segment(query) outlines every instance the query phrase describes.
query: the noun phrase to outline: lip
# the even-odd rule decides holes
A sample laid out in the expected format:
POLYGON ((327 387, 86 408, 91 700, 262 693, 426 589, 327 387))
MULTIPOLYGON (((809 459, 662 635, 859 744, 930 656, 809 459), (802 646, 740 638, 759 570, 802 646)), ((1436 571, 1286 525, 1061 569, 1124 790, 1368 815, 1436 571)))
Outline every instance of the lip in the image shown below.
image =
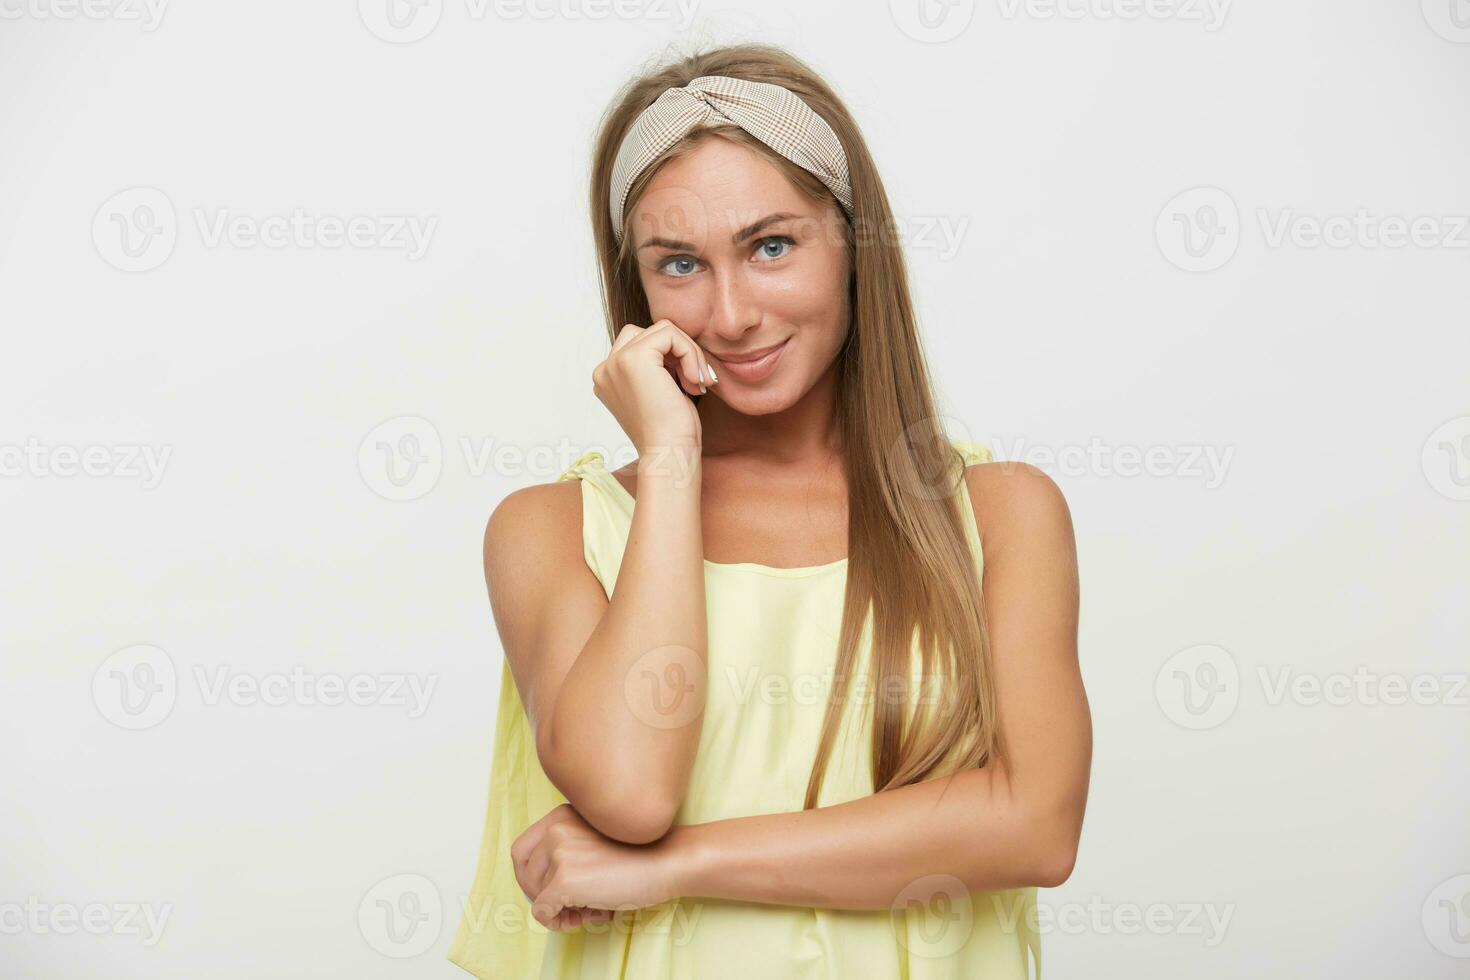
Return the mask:
POLYGON ((789 338, 776 346, 739 355, 739 359, 729 359, 717 354, 713 355, 723 368, 740 380, 748 382, 760 381, 772 373, 790 339, 789 338))

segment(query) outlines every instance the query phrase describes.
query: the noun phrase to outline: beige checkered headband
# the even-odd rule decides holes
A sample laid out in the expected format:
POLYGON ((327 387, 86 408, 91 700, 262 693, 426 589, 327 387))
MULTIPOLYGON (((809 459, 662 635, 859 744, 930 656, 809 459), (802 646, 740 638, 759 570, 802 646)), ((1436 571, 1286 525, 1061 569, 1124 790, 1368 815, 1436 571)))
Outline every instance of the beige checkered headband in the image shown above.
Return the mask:
POLYGON ((668 88, 637 117, 620 144, 613 166, 609 201, 614 237, 621 243, 624 203, 633 183, 646 168, 693 129, 733 122, 785 157, 815 175, 834 194, 851 220, 854 211, 847 159, 843 148, 832 128, 799 97, 782 86, 719 75, 699 76, 684 86, 668 88))

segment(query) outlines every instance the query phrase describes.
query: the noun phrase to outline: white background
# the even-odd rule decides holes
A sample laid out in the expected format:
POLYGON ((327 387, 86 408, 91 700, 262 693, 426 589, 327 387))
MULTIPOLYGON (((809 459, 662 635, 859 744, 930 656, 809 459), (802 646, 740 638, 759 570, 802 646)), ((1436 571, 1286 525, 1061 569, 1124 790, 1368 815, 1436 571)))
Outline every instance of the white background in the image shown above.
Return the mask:
POLYGON ((501 655, 480 576, 480 531, 510 489, 552 479, 584 449, 627 446, 589 385, 605 349, 584 186, 595 123, 619 84, 667 47, 757 39, 785 45, 829 78, 860 121, 901 221, 927 349, 952 429, 1051 471, 1072 506, 1082 572, 1081 654, 1097 735, 1090 804, 1076 873, 1042 898, 1046 977, 1454 977, 1470 969, 1470 712, 1463 687, 1470 622, 1470 180, 1470 7, 1445 1, 1116 5, 1110 0, 933 4, 833 4, 657 5, 492 7, 433 0, 400 32, 386 25, 384 1, 232 4, 73 7, 60 0, 0 0, 0 568, 4 837, 0 858, 0 973, 29 977, 459 977, 444 958, 480 846, 501 655), (221 216, 247 229, 299 210, 312 223, 364 216, 383 235, 399 215, 433 227, 420 256, 390 235, 353 247, 300 236, 275 247, 209 236, 221 216), (375 686, 363 705, 211 695, 220 677, 267 683, 298 668, 311 684, 333 676, 375 686), (407 882, 440 898, 409 943, 384 938, 376 901, 407 882), (119 698, 141 657, 175 681, 144 728, 119 698), (117 220, 169 232, 129 260, 117 220), (430 685, 426 704, 391 703, 395 676, 430 685), (1423 243, 1386 246, 1378 234, 1424 217, 1423 243), (1120 471, 1118 453, 1160 447, 1150 472, 1120 471), (93 902, 107 907, 96 935, 68 922, 93 902), (1438 699, 1392 705, 1394 677, 1438 699), (68 468, 66 449, 94 452, 93 476, 68 468), (127 455, 168 452, 157 480, 127 455), (1312 242, 1311 227, 1346 230, 1338 246, 1312 242), (1069 466, 1036 455, 1095 448, 1069 466), (1345 704, 1310 695, 1314 678, 1345 704), (150 938, 145 911, 169 917, 150 938))

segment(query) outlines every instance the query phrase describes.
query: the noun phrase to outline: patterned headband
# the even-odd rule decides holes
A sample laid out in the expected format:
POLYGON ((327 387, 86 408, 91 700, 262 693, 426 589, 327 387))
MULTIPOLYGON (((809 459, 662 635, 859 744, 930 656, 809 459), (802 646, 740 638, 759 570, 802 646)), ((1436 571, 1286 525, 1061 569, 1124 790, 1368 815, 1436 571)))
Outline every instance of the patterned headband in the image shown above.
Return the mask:
POLYGON ((718 75, 699 76, 683 87, 669 87, 637 117, 620 145, 614 164, 610 192, 610 211, 615 238, 621 243, 624 203, 634 181, 651 163, 696 127, 735 123, 786 158, 815 175, 831 190, 851 219, 854 210, 847 159, 841 143, 829 125, 802 100, 783 86, 718 75))

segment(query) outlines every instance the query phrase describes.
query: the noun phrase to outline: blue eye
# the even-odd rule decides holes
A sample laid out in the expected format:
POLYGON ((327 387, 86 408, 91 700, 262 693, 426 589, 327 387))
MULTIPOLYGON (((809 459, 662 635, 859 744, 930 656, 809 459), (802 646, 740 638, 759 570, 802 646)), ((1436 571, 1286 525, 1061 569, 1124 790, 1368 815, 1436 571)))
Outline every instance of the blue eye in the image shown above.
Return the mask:
POLYGON ((773 260, 784 257, 790 247, 794 245, 793 239, 783 236, 773 236, 761 240, 758 247, 766 257, 773 260), (776 255, 772 255, 764 250, 769 244, 775 244, 785 247, 781 253, 776 255))
MULTIPOLYGON (((774 261, 785 257, 794 245, 794 240, 786 236, 769 236, 757 241, 757 251, 766 256, 766 261, 774 261), (779 254, 772 254, 765 249, 774 244, 781 247, 779 254)), ((658 271, 672 278, 689 278, 695 270, 691 268, 686 272, 672 272, 669 268, 676 263, 697 265, 697 260, 688 255, 674 255, 664 260, 658 267, 658 271)))
POLYGON ((668 267, 674 263, 691 263, 695 261, 690 256, 673 256, 660 266, 660 271, 663 271, 675 278, 683 278, 688 276, 669 273, 667 271, 668 267))

